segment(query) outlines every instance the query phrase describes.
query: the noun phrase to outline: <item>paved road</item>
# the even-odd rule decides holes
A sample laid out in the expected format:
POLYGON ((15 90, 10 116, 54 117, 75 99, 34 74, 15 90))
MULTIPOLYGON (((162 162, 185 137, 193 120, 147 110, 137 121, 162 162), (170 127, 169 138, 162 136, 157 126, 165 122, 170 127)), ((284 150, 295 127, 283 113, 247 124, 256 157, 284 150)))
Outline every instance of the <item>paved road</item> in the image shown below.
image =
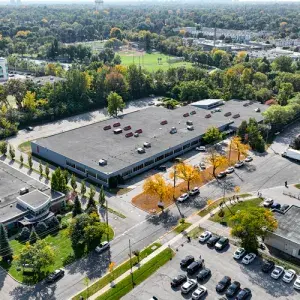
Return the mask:
MULTIPOLYGON (((154 296, 162 300, 191 299, 191 293, 187 295, 181 295, 180 288, 172 289, 170 286, 170 280, 177 275, 185 272, 185 270, 181 270, 179 264, 181 259, 190 254, 197 258, 200 256, 205 259, 205 266, 211 269, 213 275, 202 284, 208 289, 208 295, 201 299, 217 299, 221 296, 215 291, 215 287, 218 281, 225 275, 230 276, 232 279, 240 282, 242 288, 247 287, 251 289, 253 295, 251 299, 256 300, 264 299, 267 300, 276 298, 277 299, 295 300, 300 298, 300 293, 293 289, 292 284, 286 284, 280 279, 276 281, 271 278, 269 274, 265 274, 260 271, 261 263, 260 259, 255 260, 251 265, 245 266, 233 260, 232 255, 236 248, 232 246, 222 252, 217 252, 216 250, 208 248, 206 245, 202 245, 194 239, 190 244, 183 241, 178 243, 179 249, 174 258, 144 282, 138 286, 131 292, 121 299, 128 300, 147 300, 154 296), (180 245, 184 242, 184 246, 180 245)), ((189 277, 195 279, 195 275, 189 277)))

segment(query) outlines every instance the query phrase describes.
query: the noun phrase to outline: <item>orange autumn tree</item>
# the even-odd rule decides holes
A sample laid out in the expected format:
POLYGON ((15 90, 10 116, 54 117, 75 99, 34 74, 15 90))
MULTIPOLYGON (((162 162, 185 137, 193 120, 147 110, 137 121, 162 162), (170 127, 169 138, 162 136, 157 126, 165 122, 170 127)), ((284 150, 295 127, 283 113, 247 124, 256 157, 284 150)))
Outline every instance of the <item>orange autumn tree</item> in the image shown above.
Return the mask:
POLYGON ((153 196, 158 196, 160 201, 160 202, 164 202, 169 199, 172 195, 172 185, 166 182, 164 178, 159 174, 155 174, 157 175, 152 176, 146 180, 143 186, 143 189, 144 193, 153 196))
POLYGON ((250 148, 251 147, 247 144, 242 143, 241 138, 238 136, 234 136, 231 142, 231 150, 233 150, 237 152, 238 156, 238 160, 239 162, 240 158, 241 155, 246 156, 248 155, 248 152, 250 148))
POLYGON ((228 160, 226 156, 219 154, 216 150, 212 149, 209 152, 206 160, 207 162, 208 163, 212 165, 213 171, 212 173, 215 178, 216 178, 216 171, 219 167, 220 168, 224 167, 228 165, 228 160))
POLYGON ((170 178, 173 179, 175 178, 173 177, 177 177, 183 180, 187 183, 187 187, 189 191, 190 189, 190 183, 194 182, 200 179, 200 173, 198 169, 191 165, 183 163, 180 163, 175 166, 174 166, 173 170, 170 175, 170 178))

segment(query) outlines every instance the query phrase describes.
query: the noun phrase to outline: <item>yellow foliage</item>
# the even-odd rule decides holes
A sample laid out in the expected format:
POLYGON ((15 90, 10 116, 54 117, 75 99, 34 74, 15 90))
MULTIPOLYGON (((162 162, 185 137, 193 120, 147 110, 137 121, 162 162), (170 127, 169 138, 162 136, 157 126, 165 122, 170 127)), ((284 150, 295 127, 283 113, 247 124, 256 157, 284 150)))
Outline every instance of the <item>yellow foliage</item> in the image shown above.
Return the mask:
POLYGON ((207 199, 207 204, 209 207, 212 203, 213 204, 214 201, 210 199, 208 201, 207 199))
POLYGON ((1 108, 1 114, 6 115, 7 111, 7 108, 5 104, 3 104, 1 108))
POLYGON ((240 186, 235 186, 234 188, 234 192, 237 193, 239 193, 241 189, 240 186))
POLYGON ((16 35, 16 37, 28 37, 26 36, 32 32, 28 30, 27 30, 25 31, 18 31, 16 35))
POLYGON ((242 155, 247 156, 250 148, 251 147, 247 144, 242 143, 241 138, 238 136, 236 136, 232 138, 230 148, 231 146, 231 150, 237 151, 238 155, 238 160, 240 160, 240 156, 242 155))
POLYGON ((114 68, 115 71, 122 74, 123 75, 127 74, 126 73, 127 67, 122 65, 116 65, 114 68))
POLYGON ((42 23, 48 23, 48 20, 45 18, 43 18, 42 21, 42 23))
POLYGON ((172 185, 167 183, 163 177, 159 174, 156 174, 145 181, 143 186, 143 190, 146 194, 154 196, 158 196, 160 200, 162 202, 168 199, 172 196, 172 185))
POLYGON ((221 155, 217 152, 215 150, 211 150, 208 155, 206 160, 207 162, 208 163, 212 165, 213 169, 213 174, 214 178, 216 175, 215 173, 217 168, 221 168, 227 166, 228 162, 227 156, 221 155))
POLYGON ((179 31, 179 34, 183 36, 184 34, 185 36, 186 31, 182 29, 182 30, 179 31))
POLYGON ((23 100, 23 104, 24 108, 29 110, 32 111, 36 108, 36 94, 33 92, 27 91, 23 100))
POLYGON ((109 269, 108 267, 110 273, 111 272, 114 270, 114 269, 116 265, 116 263, 115 262, 111 262, 109 265, 109 269))
POLYGON ((86 81, 86 85, 89 90, 90 87, 93 79, 92 75, 91 75, 86 72, 84 72, 85 79, 86 81))

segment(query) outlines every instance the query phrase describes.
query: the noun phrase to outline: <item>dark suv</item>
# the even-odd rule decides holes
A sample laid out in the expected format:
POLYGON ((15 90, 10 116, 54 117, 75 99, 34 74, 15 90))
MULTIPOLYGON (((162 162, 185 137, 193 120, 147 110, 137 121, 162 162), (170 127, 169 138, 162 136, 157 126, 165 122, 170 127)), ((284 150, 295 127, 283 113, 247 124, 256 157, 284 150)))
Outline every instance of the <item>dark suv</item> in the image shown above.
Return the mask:
POLYGON ((213 236, 207 241, 207 245, 210 247, 214 247, 217 242, 219 241, 220 237, 218 236, 213 236))
POLYGON ((201 269, 202 265, 202 261, 195 261, 191 263, 187 268, 187 273, 190 275, 194 274, 194 273, 200 269, 201 269))
POLYGON ((272 261, 268 260, 266 261, 265 261, 261 268, 262 272, 267 273, 274 269, 275 263, 272 261))
POLYGON ((47 277, 46 280, 47 283, 52 283, 58 279, 59 278, 64 276, 64 271, 63 269, 59 269, 57 270, 56 270, 47 277))
POLYGON ((190 265, 195 260, 193 256, 189 255, 187 256, 183 259, 181 260, 180 265, 183 269, 184 268, 190 265))
POLYGON ((227 276, 225 276, 222 278, 223 279, 219 281, 216 287, 216 291, 218 292, 222 292, 227 289, 227 288, 231 283, 231 278, 227 276))

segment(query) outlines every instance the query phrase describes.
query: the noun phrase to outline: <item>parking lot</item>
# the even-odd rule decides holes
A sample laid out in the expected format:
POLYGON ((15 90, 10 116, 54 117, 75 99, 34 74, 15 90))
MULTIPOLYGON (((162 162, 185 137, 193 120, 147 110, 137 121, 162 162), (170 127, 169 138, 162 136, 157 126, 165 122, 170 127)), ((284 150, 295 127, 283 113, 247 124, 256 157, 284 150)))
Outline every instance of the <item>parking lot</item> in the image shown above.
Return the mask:
MULTIPOLYGON (((187 255, 192 255, 197 259, 201 256, 205 261, 205 267, 211 269, 212 276, 200 284, 207 288, 208 292, 202 299, 218 299, 225 293, 219 294, 215 291, 216 284, 226 275, 230 277, 232 281, 239 281, 242 288, 248 287, 252 292, 252 297, 248 299, 284 299, 293 300, 300 299, 300 293, 293 289, 293 283, 287 284, 283 282, 281 278, 277 280, 272 279, 269 274, 265 274, 260 270, 262 263, 261 259, 257 258, 251 264, 246 266, 235 260, 232 257, 236 247, 230 245, 222 251, 218 252, 214 249, 208 248, 206 244, 202 245, 197 240, 193 240, 190 244, 182 240, 177 246, 178 250, 173 260, 161 268, 153 275, 144 282, 135 288, 133 291, 123 298, 127 300, 149 300, 152 296, 156 296, 159 300, 191 299, 191 293, 185 295, 181 294, 180 288, 171 288, 170 283, 171 279, 179 274, 186 274, 185 270, 180 269, 180 261, 187 255)), ((189 278, 195 279, 198 272, 189 278)))

